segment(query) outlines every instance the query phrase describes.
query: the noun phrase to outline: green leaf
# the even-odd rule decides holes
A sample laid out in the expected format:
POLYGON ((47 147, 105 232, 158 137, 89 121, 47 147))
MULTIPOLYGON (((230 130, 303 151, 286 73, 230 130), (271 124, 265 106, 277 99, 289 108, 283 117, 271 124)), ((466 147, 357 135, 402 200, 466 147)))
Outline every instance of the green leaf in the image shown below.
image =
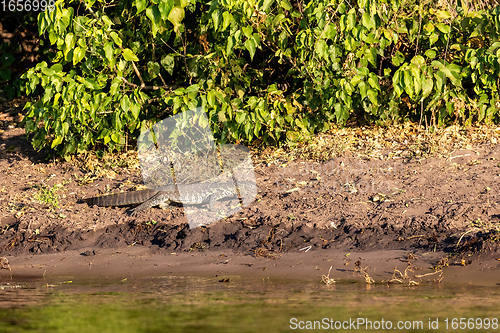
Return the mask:
POLYGON ((226 52, 228 55, 232 54, 232 49, 233 51, 235 41, 235 37, 233 36, 228 36, 227 40, 226 51, 226 52))
POLYGON ((362 16, 362 25, 368 29, 370 30, 375 28, 375 22, 368 12, 364 12, 362 16))
POLYGON ((250 39, 252 36, 253 30, 252 26, 245 26, 240 30, 242 30, 244 34, 247 38, 248 39, 250 39))
POLYGON ((438 30, 445 34, 449 34, 451 30, 450 26, 448 25, 446 25, 442 23, 439 23, 435 26, 439 29, 438 30))
POLYGON ((115 31, 112 31, 110 34, 110 35, 112 38, 116 45, 121 46, 122 46, 122 40, 115 31))
POLYGON ((123 126, 122 125, 121 117, 122 113, 120 112, 114 112, 113 115, 113 128, 117 130, 121 130, 123 126))
POLYGON ((53 141, 52 140, 51 149, 52 149, 58 145, 60 145, 62 143, 63 139, 63 137, 59 135, 58 136, 57 135, 53 141))
POLYGON ((50 68, 46 67, 46 63, 45 65, 41 67, 41 70, 44 75, 49 76, 49 77, 54 75, 55 73, 56 72, 52 69, 48 69, 50 68))
POLYGON ((170 75, 174 75, 173 74, 175 63, 175 57, 170 54, 166 54, 168 55, 164 55, 161 60, 161 64, 170 75))
POLYGON ((116 143, 120 143, 120 136, 115 132, 111 134, 111 139, 116 143))
POLYGON ((348 31, 353 30, 356 25, 356 10, 353 8, 351 8, 348 13, 347 18, 347 26, 346 28, 348 31))
POLYGON ((377 77, 374 73, 370 73, 369 75, 368 82, 372 88, 377 89, 375 90, 381 91, 380 84, 379 86, 379 81, 377 77))
POLYGON ((140 13, 144 10, 146 9, 147 5, 147 0, 135 0, 135 5, 137 9, 137 13, 139 14, 140 13))
POLYGON ((73 57, 72 62, 73 60, 73 65, 75 65, 81 61, 85 56, 85 50, 82 48, 78 46, 73 51, 73 57))
POLYGON ((376 91, 372 89, 368 89, 370 90, 367 90, 367 95, 372 104, 376 106, 378 105, 378 95, 376 91))
POLYGON ((114 58, 113 54, 114 50, 111 42, 109 42, 104 45, 105 56, 108 61, 111 62, 114 58))
POLYGON ((429 78, 423 78, 423 75, 421 80, 422 86, 422 100, 429 96, 432 91, 433 87, 433 80, 429 78))
POLYGON ((184 17, 185 13, 183 8, 177 7, 173 7, 170 12, 168 16, 168 20, 174 25, 174 29, 176 33, 179 33, 179 27, 181 27, 184 17))
POLYGON ((219 10, 215 10, 214 12, 213 10, 211 17, 212 15, 212 20, 214 24, 214 32, 218 32, 217 31, 219 27, 220 19, 220 12, 219 10))
MULTIPOLYGON (((269 115, 268 111, 264 108, 259 108, 257 111, 259 116, 261 119, 261 120, 265 122, 268 121, 269 115)), ((287 112, 288 113, 290 113, 288 109, 287 112)))
POLYGON ((410 70, 406 69, 408 70, 403 71, 403 77, 404 89, 405 91, 409 96, 412 100, 414 97, 414 86, 413 75, 412 75, 410 70))
POLYGON ((327 59, 328 55, 327 50, 328 50, 328 46, 325 40, 320 39, 320 40, 317 41, 316 46, 316 52, 320 58, 327 59))
POLYGON ((152 24, 152 32, 153 38, 156 37, 157 31, 159 30, 161 23, 161 15, 159 10, 157 6, 151 6, 146 9, 146 13, 147 17, 151 20, 152 24))
POLYGON ((436 16, 440 21, 449 19, 451 18, 451 14, 447 11, 443 10, 436 10, 435 13, 436 16))
POLYGON ((433 32, 434 32, 435 28, 433 24, 430 22, 426 23, 423 27, 423 30, 427 35, 433 32))
POLYGON ((411 63, 414 64, 419 67, 425 65, 425 60, 421 55, 417 55, 412 58, 411 63))
POLYGON ((255 123, 254 131, 253 132, 256 137, 258 137, 260 134, 261 127, 261 123, 260 122, 256 122, 258 123, 255 123))
POLYGON ((452 64, 451 63, 447 65, 446 68, 448 72, 445 72, 455 86, 460 87, 461 87, 461 78, 460 73, 462 68, 458 65, 454 64, 452 64), (449 71, 449 75, 448 73, 449 71))
POLYGON ((444 91, 443 90, 444 84, 444 80, 445 74, 441 71, 439 71, 434 73, 435 83, 436 89, 440 92, 444 91))
POLYGON ((84 78, 83 83, 88 89, 97 90, 99 90, 101 88, 99 84, 94 80, 89 78, 84 78))
POLYGON ((376 57, 377 57, 376 49, 372 47, 370 47, 366 49, 365 54, 366 59, 372 64, 372 66, 376 67, 377 65, 376 57))
POLYGON ((273 4, 274 0, 264 0, 263 3, 262 7, 262 11, 266 12, 267 13, 272 4, 273 4))
POLYGON ((425 55, 430 59, 434 59, 435 58, 437 54, 436 50, 432 49, 429 49, 425 51, 425 55))
POLYGON ((393 84, 394 90, 398 97, 400 97, 402 94, 404 90, 403 91, 402 76, 402 70, 400 69, 398 69, 395 73, 393 77, 393 84))
POLYGON ((108 28, 112 26, 113 24, 113 23, 109 18, 108 16, 104 15, 103 14, 101 18, 107 26, 108 28))
POLYGON ((403 54, 399 51, 398 50, 392 58, 392 62, 394 66, 398 67, 403 63, 405 59, 403 54))
POLYGON ((139 116, 140 112, 140 108, 141 109, 139 104, 135 103, 131 102, 133 103, 130 103, 130 110, 135 120, 137 120, 139 116))
POLYGON ((227 122, 227 121, 226 115, 222 110, 218 112, 217 115, 219 122, 227 122))
POLYGON ((62 124, 61 133, 63 137, 68 133, 69 129, 69 127, 70 127, 68 122, 63 122, 62 124))
POLYGON ((42 13, 38 15, 38 29, 40 37, 42 35, 43 35, 48 25, 48 23, 46 19, 45 18, 45 14, 42 14, 42 13))
POLYGON ((56 33, 52 30, 49 29, 49 40, 51 44, 52 45, 53 45, 58 41, 58 37, 56 33))
POLYGON ((161 0, 158 6, 161 16, 162 19, 166 21, 170 12, 174 5, 174 0, 161 0))
POLYGON ((295 121, 295 125, 301 129, 302 131, 307 132, 307 121, 306 119, 302 119, 296 118, 295 121))
POLYGON ((438 41, 439 37, 439 35, 438 34, 434 32, 434 34, 433 32, 429 38, 430 45, 432 45, 436 42, 438 41))
POLYGON ((212 90, 209 90, 207 93, 207 101, 209 105, 209 106, 214 107, 215 103, 215 95, 212 90))
POLYGON ((286 137, 289 141, 294 142, 295 142, 299 141, 300 137, 301 137, 299 132, 293 131, 287 131, 286 133, 286 137))
POLYGON ((120 105, 123 111, 127 112, 129 110, 130 104, 130 100, 128 96, 126 95, 125 94, 121 100, 120 105))
POLYGON ((116 95, 122 83, 122 82, 119 78, 115 78, 112 83, 110 89, 110 94, 112 95, 116 95))
POLYGON ((281 50, 285 50, 288 44, 288 34, 284 29, 280 34, 278 40, 278 45, 281 50))
POLYGON ((139 58, 135 55, 133 51, 128 48, 124 48, 122 52, 123 54, 123 58, 128 61, 139 61, 139 58))
MULTIPOLYGON (((351 87, 355 87, 361 82, 365 79, 365 75, 362 73, 358 73, 358 74, 351 78, 350 82, 346 83, 345 84, 351 86, 351 87)), ((352 90, 352 88, 349 88, 349 90, 352 90)), ((345 85, 343 84, 342 84, 343 87, 345 85)))
POLYGON ((252 61, 254 56, 255 55, 256 49, 256 43, 253 37, 248 39, 247 39, 244 44, 246 49, 249 51, 252 61))
POLYGON ((152 79, 156 78, 160 72, 160 65, 156 62, 149 61, 147 64, 148 72, 151 78, 152 79))
MULTIPOLYGON (((449 79, 450 79, 455 86, 460 87, 461 87, 461 79, 460 75, 461 67, 457 65, 453 64, 449 64, 445 66, 444 65, 444 64, 439 61, 432 61, 431 65, 436 68, 441 72, 449 79)), ((438 74, 441 76, 442 78, 442 74, 438 74)))
POLYGON ((87 45, 84 38, 80 38, 77 43, 78 45, 84 49, 87 49, 87 45))
POLYGON ((287 0, 281 0, 280 4, 282 8, 284 8, 286 10, 291 11, 293 8, 289 1, 287 0))
POLYGON ((325 36, 328 38, 332 40, 336 37, 337 33, 337 29, 335 25, 330 23, 325 27, 325 36))
MULTIPOLYGON (((367 91, 367 87, 365 82, 359 82, 358 85, 358 89, 362 99, 364 99, 366 97, 367 91)), ((352 93, 352 91, 348 91, 346 88, 346 90, 350 96, 352 93)), ((343 87, 345 88, 351 85, 347 84, 347 85, 343 87)))
POLYGON ((250 122, 246 122, 244 126, 244 131, 248 140, 251 140, 252 138, 252 134, 253 124, 250 122))
POLYGON ((59 17, 61 24, 62 22, 61 32, 66 30, 73 18, 73 15, 74 11, 72 7, 66 9, 62 9, 61 14, 59 17))
POLYGON ((66 56, 68 52, 74 48, 75 44, 75 37, 73 33, 68 33, 65 38, 65 44, 64 55, 66 56))
POLYGON ((230 12, 226 11, 223 14, 223 22, 221 31, 225 31, 230 24, 230 23, 234 21, 233 16, 230 12))
POLYGON ((245 122, 246 118, 246 114, 242 112, 237 112, 236 115, 235 119, 238 124, 240 124, 244 122, 245 122))
POLYGON ((9 68, 0 68, 0 81, 7 81, 11 79, 11 72, 9 68))
POLYGON ((490 47, 488 49, 489 52, 494 53, 499 47, 500 49, 500 42, 495 42, 493 43, 492 43, 490 47))
POLYGON ((410 67, 410 71, 411 75, 413 78, 413 92, 414 97, 416 97, 420 94, 422 86, 421 81, 421 74, 419 68, 415 64, 411 64, 410 67))

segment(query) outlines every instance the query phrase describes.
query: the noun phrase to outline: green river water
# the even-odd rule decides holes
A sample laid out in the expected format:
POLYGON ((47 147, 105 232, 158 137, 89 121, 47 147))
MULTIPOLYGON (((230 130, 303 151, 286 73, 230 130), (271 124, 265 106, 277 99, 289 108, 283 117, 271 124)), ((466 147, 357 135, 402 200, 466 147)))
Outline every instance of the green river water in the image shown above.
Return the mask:
POLYGON ((220 278, 194 278, 166 276, 120 280, 107 279, 77 280, 65 277, 37 280, 4 281, 0 283, 0 332, 254 332, 460 332, 479 331, 500 332, 500 286, 484 287, 435 283, 411 287, 402 285, 365 285, 359 282, 344 281, 330 287, 319 281, 308 281, 269 279, 253 279, 241 277, 229 277, 229 282, 220 282, 220 278))

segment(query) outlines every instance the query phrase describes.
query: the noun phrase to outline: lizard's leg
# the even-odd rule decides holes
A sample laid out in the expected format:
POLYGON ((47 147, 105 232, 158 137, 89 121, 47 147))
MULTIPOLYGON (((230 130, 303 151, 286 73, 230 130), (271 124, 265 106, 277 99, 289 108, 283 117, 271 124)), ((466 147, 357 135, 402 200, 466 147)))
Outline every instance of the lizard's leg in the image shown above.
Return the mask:
POLYGON ((170 200, 166 200, 165 202, 158 203, 160 204, 158 205, 161 209, 165 210, 169 208, 170 206, 171 201, 170 200))

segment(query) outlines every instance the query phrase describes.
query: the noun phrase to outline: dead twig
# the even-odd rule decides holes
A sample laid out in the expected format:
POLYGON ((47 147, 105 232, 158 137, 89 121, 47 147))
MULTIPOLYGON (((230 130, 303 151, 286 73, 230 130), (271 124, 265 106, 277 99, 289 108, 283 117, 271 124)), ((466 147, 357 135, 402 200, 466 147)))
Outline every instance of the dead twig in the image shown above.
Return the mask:
POLYGON ((330 274, 332 267, 331 265, 328 274, 326 275, 323 274, 322 276, 322 280, 321 281, 327 285, 332 285, 336 283, 336 281, 332 278, 330 278, 330 274))

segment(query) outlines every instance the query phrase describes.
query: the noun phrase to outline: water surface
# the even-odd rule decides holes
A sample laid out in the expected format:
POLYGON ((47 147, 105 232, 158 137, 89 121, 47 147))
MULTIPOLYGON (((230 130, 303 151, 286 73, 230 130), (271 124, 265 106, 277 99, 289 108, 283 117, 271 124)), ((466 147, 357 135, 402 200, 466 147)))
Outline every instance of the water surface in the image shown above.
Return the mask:
POLYGON ((20 278, 0 283, 0 332, 248 332, 335 331, 396 332, 427 332, 458 331, 452 329, 452 323, 459 325, 460 317, 469 320, 470 327, 463 331, 500 331, 493 318, 500 319, 500 287, 475 287, 464 285, 432 283, 411 287, 403 285, 366 285, 359 282, 346 281, 330 286, 318 281, 309 281, 228 277, 201 278, 166 276, 123 280, 110 278, 77 279, 67 277, 33 280, 20 278), (489 329, 484 329, 488 320, 489 329))

